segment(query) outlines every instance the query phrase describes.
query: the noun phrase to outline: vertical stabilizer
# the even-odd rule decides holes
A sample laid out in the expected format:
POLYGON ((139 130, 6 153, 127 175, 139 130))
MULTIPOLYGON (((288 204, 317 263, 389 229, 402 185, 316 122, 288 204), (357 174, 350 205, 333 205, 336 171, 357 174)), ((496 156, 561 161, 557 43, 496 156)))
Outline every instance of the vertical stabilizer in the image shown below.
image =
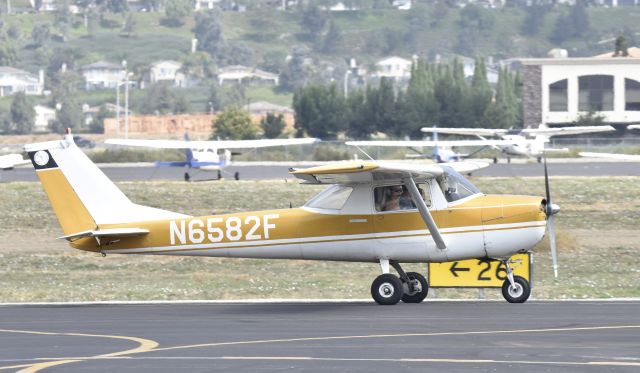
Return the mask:
POLYGON ((31 160, 65 235, 71 234, 87 230, 97 229, 100 225, 117 224, 182 217, 185 215, 134 204, 116 186, 75 144, 71 134, 67 134, 63 140, 38 143, 25 145, 25 149, 31 160))

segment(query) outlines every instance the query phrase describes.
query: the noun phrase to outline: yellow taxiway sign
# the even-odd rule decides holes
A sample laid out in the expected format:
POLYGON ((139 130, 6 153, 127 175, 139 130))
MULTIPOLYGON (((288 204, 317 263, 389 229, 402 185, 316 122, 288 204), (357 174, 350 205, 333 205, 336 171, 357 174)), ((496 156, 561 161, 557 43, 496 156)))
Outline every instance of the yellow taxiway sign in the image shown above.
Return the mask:
MULTIPOLYGON (((501 262, 477 259, 438 263, 429 263, 428 280, 431 287, 457 287, 461 288, 465 287, 476 288, 493 287, 498 288, 502 286, 506 277, 506 271, 504 266, 501 262)), ((531 253, 517 254, 511 257, 512 262, 510 266, 516 276, 520 276, 531 282, 531 278, 532 258, 531 253)))

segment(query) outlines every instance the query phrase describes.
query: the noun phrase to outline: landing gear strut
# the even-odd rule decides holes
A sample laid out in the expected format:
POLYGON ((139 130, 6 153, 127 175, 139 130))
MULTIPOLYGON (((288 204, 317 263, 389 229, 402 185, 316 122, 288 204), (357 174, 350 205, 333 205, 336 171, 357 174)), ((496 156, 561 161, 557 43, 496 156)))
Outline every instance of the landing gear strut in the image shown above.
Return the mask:
POLYGON ((392 305, 396 304, 401 300, 406 303, 420 303, 427 297, 429 285, 425 277, 416 272, 404 272, 399 263, 392 261, 380 259, 380 263, 383 273, 374 280, 371 287, 371 294, 376 303, 383 305, 392 305), (399 276, 389 273, 389 264, 398 272, 399 276))
POLYGON ((505 299, 510 303, 523 303, 530 297, 531 291, 530 284, 525 278, 518 276, 514 276, 512 269, 510 267, 510 261, 507 259, 502 261, 505 266, 507 274, 507 278, 504 282, 502 288, 502 293, 505 299))

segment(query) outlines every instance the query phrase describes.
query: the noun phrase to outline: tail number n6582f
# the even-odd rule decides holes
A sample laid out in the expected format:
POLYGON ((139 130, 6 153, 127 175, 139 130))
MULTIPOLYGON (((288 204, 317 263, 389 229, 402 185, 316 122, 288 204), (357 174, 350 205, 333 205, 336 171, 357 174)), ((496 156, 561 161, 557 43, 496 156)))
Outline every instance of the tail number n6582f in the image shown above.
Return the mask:
POLYGON ((207 241, 213 243, 220 242, 226 239, 229 241, 269 239, 269 231, 277 227, 271 220, 279 218, 279 214, 266 214, 261 217, 252 215, 244 217, 244 222, 241 217, 233 216, 225 218, 219 217, 213 217, 205 219, 177 220, 170 221, 170 241, 171 245, 180 244, 198 244, 207 241), (262 234, 259 233, 262 226, 262 234))

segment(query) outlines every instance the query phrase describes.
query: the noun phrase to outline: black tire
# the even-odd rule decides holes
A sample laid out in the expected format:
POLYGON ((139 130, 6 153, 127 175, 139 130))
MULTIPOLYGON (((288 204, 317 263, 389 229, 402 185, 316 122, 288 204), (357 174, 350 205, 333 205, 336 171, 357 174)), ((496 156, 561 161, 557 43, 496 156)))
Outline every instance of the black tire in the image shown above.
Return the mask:
POLYGON ((403 295, 403 285, 399 277, 392 274, 382 274, 373 281, 371 288, 371 293, 374 300, 381 305, 395 305, 400 301, 403 295))
POLYGON ((496 157, 493 158, 493 163, 496 164, 498 163, 498 158, 496 157))
POLYGON ((516 286, 515 290, 511 289, 511 285, 508 279, 504 281, 502 288, 502 293, 505 299, 510 303, 523 303, 530 297, 531 291, 530 285, 528 281, 522 277, 518 276, 514 276, 514 281, 516 286))
POLYGON ((234 178, 235 180, 239 180, 240 178, 239 172, 235 172, 234 174, 234 178))
POLYGON ((537 157, 537 163, 542 163, 542 158, 541 157, 537 157))
MULTIPOLYGON (((403 289, 404 293, 402 297, 402 301, 406 303, 420 303, 427 297, 428 293, 429 286, 428 282, 424 276, 419 273, 415 272, 408 272, 407 275, 411 281, 418 281, 416 292, 413 294, 409 293, 407 288, 403 289)), ((402 284, 408 288, 408 284, 402 284)))

